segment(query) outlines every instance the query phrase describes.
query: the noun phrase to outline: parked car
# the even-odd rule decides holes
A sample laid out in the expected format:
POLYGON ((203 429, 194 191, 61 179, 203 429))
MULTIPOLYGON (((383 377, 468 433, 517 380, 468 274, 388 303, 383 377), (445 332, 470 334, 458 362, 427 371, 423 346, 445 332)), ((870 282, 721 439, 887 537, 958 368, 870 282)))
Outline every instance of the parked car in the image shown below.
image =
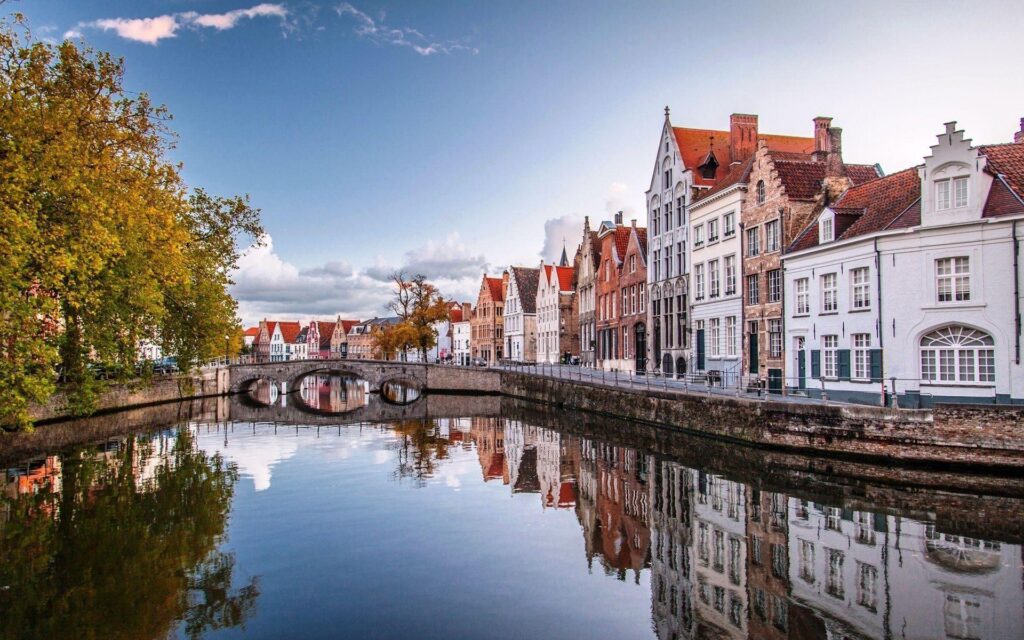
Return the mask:
POLYGON ((176 359, 172 357, 165 357, 160 360, 155 362, 153 368, 153 372, 156 374, 168 374, 177 373, 179 370, 176 359))
POLYGON ((486 361, 484 359, 477 357, 472 360, 472 365, 475 366, 484 367, 488 366, 486 361))

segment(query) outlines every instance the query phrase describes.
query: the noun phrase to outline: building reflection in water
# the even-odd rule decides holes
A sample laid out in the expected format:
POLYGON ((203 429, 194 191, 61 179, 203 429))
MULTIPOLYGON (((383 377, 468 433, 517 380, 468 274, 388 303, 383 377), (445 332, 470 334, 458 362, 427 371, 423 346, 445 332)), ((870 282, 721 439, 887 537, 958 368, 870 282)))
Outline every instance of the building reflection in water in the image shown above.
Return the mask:
POLYGON ((369 402, 368 382, 352 377, 324 374, 314 374, 302 378, 299 384, 299 395, 301 400, 308 408, 325 413, 345 413, 366 406, 369 402))
MULTIPOLYGON (((712 638, 802 639, 903 638, 1002 639, 1020 637, 1024 628, 1024 578, 1020 546, 956 535, 938 529, 934 523, 807 501, 801 497, 761 489, 641 451, 504 418, 478 417, 397 423, 388 428, 405 446, 398 449, 403 474, 422 478, 441 473, 453 450, 475 451, 483 482, 504 484, 512 494, 537 494, 541 509, 574 514, 580 525, 586 566, 641 588, 649 582, 653 632, 661 640, 712 638)), ((193 445, 184 450, 175 431, 150 436, 112 439, 74 457, 45 456, 4 470, 0 535, 12 519, 27 517, 10 509, 32 497, 34 514, 58 518, 66 467, 80 470, 84 457, 104 470, 79 495, 101 495, 103 480, 129 474, 132 481, 118 486, 137 495, 160 490, 175 478, 195 474, 222 457, 201 458, 193 445)), ((307 406, 334 413, 365 405, 367 398, 365 382, 333 376, 309 376, 298 390, 307 406)), ((223 526, 230 490, 227 481, 216 505, 211 535, 183 565, 201 564, 223 526)), ((251 608, 257 591, 252 584, 231 596, 251 608)), ((183 614, 177 609, 164 624, 183 614)))
POLYGON ((650 570, 652 624, 658 639, 739 638, 773 639, 914 638, 998 639, 1020 637, 1024 626, 1024 587, 1020 546, 942 533, 932 524, 895 516, 812 503, 781 493, 762 490, 629 448, 564 434, 509 419, 473 418, 470 424, 450 431, 450 438, 474 442, 484 481, 501 481, 514 493, 538 493, 542 508, 574 509, 581 526, 588 566, 596 560, 608 575, 638 583, 641 573, 650 570))

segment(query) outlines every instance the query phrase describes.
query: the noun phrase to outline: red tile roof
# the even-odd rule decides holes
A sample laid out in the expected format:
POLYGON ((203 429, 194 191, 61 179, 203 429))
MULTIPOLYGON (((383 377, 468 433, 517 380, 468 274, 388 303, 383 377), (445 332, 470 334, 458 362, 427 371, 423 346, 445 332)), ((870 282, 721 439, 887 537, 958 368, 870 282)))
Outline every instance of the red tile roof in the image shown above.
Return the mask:
POLYGON ((285 343, 294 343, 301 330, 301 326, 299 322, 282 322, 284 321, 276 323, 280 325, 281 333, 285 343))
POLYGON ((342 326, 343 332, 347 334, 351 329, 353 327, 361 323, 359 320, 349 320, 343 319, 340 321, 342 326))
POLYGON ((568 266, 556 266, 555 269, 557 274, 560 291, 572 291, 573 287, 572 283, 574 272, 574 267, 568 266))
POLYGON ((628 246, 629 239, 631 231, 631 227, 623 226, 619 226, 615 228, 614 246, 616 253, 616 258, 619 263, 621 263, 625 256, 628 246))
POLYGON ((986 171, 996 176, 983 211, 983 216, 990 217, 1012 213, 1020 213, 1024 199, 1024 143, 1011 143, 996 145, 986 145, 979 148, 979 152, 988 158, 986 171))
POLYGON ((251 328, 245 329, 244 334, 246 337, 258 335, 260 330, 259 327, 249 327, 251 328))
MULTIPOLYGON (((734 160, 743 162, 747 158, 732 158, 730 147, 730 132, 715 130, 674 127, 673 131, 685 168, 694 170, 703 163, 709 152, 713 152, 720 167, 729 167, 734 160)), ((785 152, 810 154, 814 149, 814 139, 795 136, 760 134, 757 138, 766 140, 769 149, 785 152)), ((709 186, 716 184, 716 179, 705 179, 699 171, 694 171, 694 181, 696 185, 709 186)))
POLYGON ((640 251, 643 260, 646 261, 647 245, 647 227, 636 227, 635 230, 640 251))
MULTIPOLYGON (((841 240, 884 230, 893 226, 913 226, 920 223, 919 207, 914 221, 913 211, 920 199, 920 181, 917 168, 911 168, 851 187, 829 208, 839 217, 850 217, 854 219, 835 239, 841 240)), ((818 218, 804 229, 790 246, 789 251, 797 251, 818 245, 818 218)))
POLYGON ((725 190, 737 184, 743 184, 748 181, 750 172, 755 156, 751 155, 747 160, 731 167, 715 184, 711 189, 698 194, 698 201, 725 190))
POLYGON ((504 301, 503 279, 499 277, 495 278, 485 276, 485 280, 489 290, 492 301, 504 301))
POLYGON ((333 334, 336 322, 317 321, 316 323, 319 336, 319 344, 318 346, 321 350, 330 348, 330 341, 333 334))
MULTIPOLYGON (((818 194, 826 174, 826 163, 822 162, 779 160, 774 158, 773 154, 773 165, 790 199, 805 200, 813 200, 818 194)), ((855 186, 880 177, 875 166, 848 164, 844 166, 847 176, 855 186)))

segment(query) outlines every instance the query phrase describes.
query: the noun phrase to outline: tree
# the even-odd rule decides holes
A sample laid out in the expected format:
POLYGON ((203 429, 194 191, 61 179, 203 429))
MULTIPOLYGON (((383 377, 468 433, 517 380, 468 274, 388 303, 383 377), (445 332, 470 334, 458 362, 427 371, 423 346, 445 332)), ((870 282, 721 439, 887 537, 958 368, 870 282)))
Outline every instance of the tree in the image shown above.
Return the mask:
POLYGON ((405 349, 414 348, 420 351, 421 357, 425 361, 427 351, 437 344, 437 334, 435 325, 449 317, 449 302, 441 296, 437 288, 426 280, 425 276, 418 274, 408 278, 403 271, 397 271, 390 276, 395 285, 394 297, 389 307, 400 319, 398 327, 392 329, 404 339, 405 349))
POLYGON ((67 41, 55 45, 34 41, 19 16, 0 22, 0 246, 0 386, 0 423, 26 423, 28 403, 47 401, 59 377, 67 391, 75 414, 90 411, 100 384, 89 367, 101 366, 108 375, 123 378, 132 373, 138 340, 156 337, 186 367, 230 349, 237 325, 234 302, 227 293, 228 275, 238 260, 237 242, 245 235, 260 238, 259 212, 243 198, 216 199, 199 190, 190 197, 180 175, 180 166, 167 160, 176 139, 168 127, 170 115, 164 107, 153 105, 147 95, 127 92, 123 85, 123 61, 67 41))

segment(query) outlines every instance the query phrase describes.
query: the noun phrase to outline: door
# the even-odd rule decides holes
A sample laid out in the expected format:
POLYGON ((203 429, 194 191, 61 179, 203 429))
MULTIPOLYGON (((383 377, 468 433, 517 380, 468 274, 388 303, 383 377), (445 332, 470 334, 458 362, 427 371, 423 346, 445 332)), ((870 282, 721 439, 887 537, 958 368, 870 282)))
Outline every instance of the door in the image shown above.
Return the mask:
POLYGON ((749 373, 755 374, 759 371, 758 348, 758 333, 750 333, 748 337, 749 347, 749 373))
POLYGON ((782 369, 774 368, 770 368, 768 371, 768 389, 769 393, 782 394, 783 377, 782 369))
POLYGON ((797 352, 798 376, 798 381, 799 389, 806 390, 806 368, 805 351, 802 349, 797 352))
POLYGON ((704 371, 705 367, 705 329, 696 329, 696 372, 704 371))
POLYGON ((635 359, 635 368, 637 372, 646 371, 646 338, 645 325, 638 323, 635 327, 634 347, 635 359))

